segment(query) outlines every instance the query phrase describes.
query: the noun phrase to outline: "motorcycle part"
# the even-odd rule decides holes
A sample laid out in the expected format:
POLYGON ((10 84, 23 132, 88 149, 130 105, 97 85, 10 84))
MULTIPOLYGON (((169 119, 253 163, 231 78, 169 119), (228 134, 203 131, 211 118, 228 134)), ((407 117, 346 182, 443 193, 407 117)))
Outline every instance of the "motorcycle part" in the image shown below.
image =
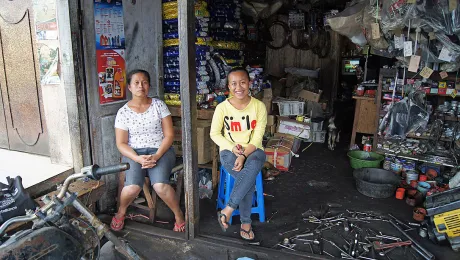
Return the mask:
POLYGON ((400 227, 399 228, 398 224, 393 220, 388 221, 399 231, 414 244, 412 246, 417 252, 421 252, 423 254, 421 254, 425 259, 430 260, 435 259, 435 256, 429 252, 429 251, 424 248, 415 240, 409 235, 400 227))

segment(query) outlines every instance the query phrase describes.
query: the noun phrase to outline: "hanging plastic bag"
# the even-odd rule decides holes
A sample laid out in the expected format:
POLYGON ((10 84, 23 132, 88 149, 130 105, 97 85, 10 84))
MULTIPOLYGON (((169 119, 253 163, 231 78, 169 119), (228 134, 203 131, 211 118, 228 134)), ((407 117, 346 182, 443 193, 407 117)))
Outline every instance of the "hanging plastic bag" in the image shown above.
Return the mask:
POLYGON ((361 28, 363 21, 363 12, 367 2, 365 1, 356 4, 347 8, 335 16, 327 19, 327 23, 328 22, 332 30, 338 33, 347 37, 354 43, 363 47, 367 42, 361 28))

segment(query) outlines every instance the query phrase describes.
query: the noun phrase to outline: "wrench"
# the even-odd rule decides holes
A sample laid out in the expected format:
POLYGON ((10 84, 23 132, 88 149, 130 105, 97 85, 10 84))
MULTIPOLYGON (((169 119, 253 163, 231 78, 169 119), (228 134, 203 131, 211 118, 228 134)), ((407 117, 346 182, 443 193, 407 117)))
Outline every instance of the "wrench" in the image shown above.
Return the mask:
POLYGON ((300 229, 298 228, 294 228, 296 229, 286 231, 284 232, 279 233, 280 237, 281 236, 288 233, 292 232, 297 231, 300 229))

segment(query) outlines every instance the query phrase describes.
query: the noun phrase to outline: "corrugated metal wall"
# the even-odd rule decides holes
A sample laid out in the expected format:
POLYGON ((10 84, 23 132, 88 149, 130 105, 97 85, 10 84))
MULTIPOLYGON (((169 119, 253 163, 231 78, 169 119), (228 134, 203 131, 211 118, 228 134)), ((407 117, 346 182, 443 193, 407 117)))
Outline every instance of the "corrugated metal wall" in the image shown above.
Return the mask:
MULTIPOLYGON (((289 44, 278 50, 274 50, 267 47, 266 68, 271 75, 280 76, 284 76, 284 68, 289 67, 295 67, 315 70, 314 69, 321 68, 320 72, 319 83, 324 92, 323 93, 322 99, 331 100, 336 97, 337 89, 339 82, 338 80, 340 67, 341 46, 343 41, 342 36, 335 32, 331 31, 331 50, 328 57, 321 59, 311 51, 300 50, 292 48, 289 44)), ((283 36, 283 30, 273 30, 275 39, 283 36)))

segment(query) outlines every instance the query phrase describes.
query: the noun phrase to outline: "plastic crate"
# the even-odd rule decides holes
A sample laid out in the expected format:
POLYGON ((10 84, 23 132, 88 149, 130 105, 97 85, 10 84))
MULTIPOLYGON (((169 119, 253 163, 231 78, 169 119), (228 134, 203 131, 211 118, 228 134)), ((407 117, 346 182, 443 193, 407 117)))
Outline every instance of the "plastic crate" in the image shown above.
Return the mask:
POLYGON ((310 132, 312 133, 312 142, 319 143, 324 143, 326 138, 326 132, 328 132, 324 130, 322 131, 314 131, 310 132))
POLYGON ((304 106, 305 102, 297 101, 281 101, 277 102, 279 109, 280 116, 292 116, 303 115, 304 113, 304 106))
POLYGON ((311 125, 311 130, 314 131, 322 131, 323 129, 323 122, 325 121, 320 121, 322 122, 312 122, 311 125))

